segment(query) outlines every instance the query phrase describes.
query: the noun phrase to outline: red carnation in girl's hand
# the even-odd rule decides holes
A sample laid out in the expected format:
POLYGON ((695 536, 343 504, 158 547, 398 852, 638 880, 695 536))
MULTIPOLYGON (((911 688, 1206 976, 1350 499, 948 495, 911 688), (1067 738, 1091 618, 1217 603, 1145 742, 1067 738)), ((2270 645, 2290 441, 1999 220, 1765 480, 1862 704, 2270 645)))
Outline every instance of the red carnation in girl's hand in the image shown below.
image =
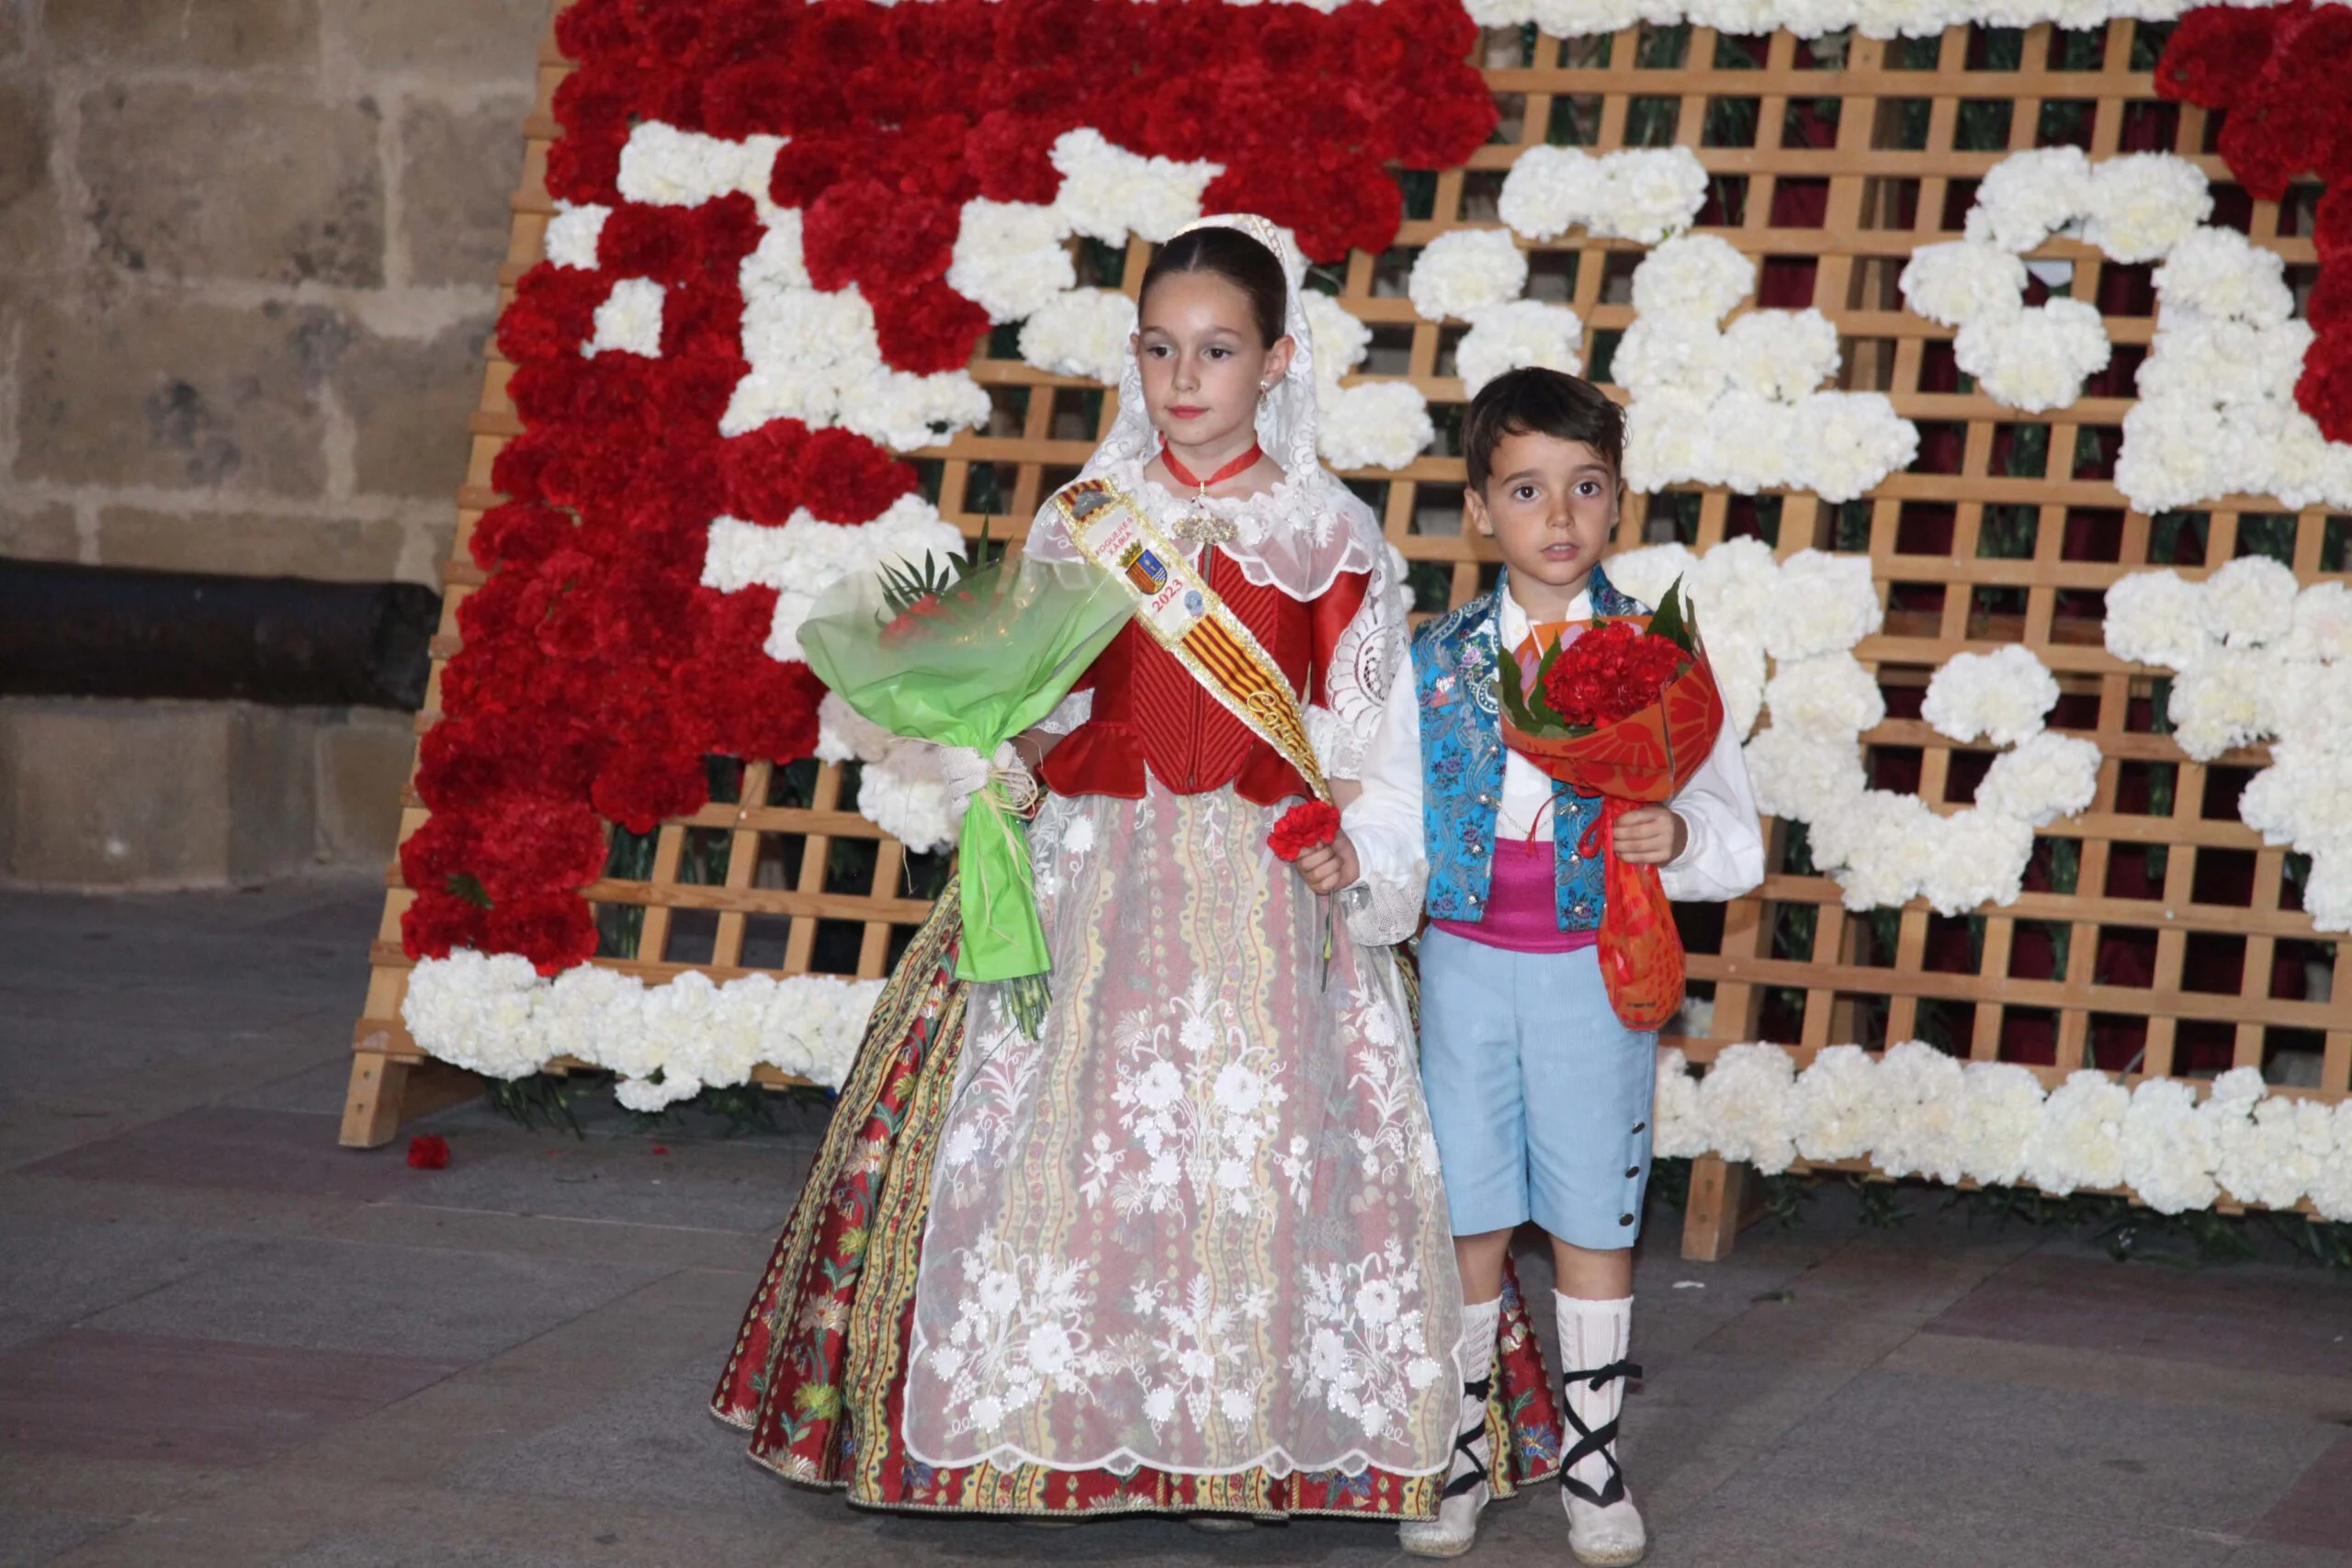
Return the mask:
POLYGON ((1624 622, 1613 622, 1578 637, 1554 662, 1543 683, 1544 699, 1563 720, 1573 726, 1599 726, 1628 717, 1654 703, 1689 659, 1682 649, 1668 638, 1649 635, 1624 622))
POLYGON ((1342 819, 1337 808, 1326 801, 1310 800, 1290 809, 1278 820, 1268 838, 1269 847, 1277 858, 1294 863, 1306 851, 1333 842, 1340 830, 1342 819))

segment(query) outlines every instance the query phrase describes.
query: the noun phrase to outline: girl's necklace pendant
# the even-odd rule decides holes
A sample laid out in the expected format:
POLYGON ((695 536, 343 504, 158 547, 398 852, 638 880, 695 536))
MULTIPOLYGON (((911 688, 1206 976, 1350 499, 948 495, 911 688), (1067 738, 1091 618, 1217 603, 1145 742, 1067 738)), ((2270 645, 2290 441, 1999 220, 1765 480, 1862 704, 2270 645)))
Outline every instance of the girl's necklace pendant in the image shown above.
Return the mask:
POLYGON ((1247 470, 1261 457, 1261 449, 1254 441, 1248 450, 1204 479, 1192 472, 1163 444, 1162 461, 1178 482, 1193 484, 1197 489, 1193 502, 1199 509, 1183 514, 1170 525, 1170 532, 1182 542, 1198 545, 1221 545, 1232 542, 1238 535, 1237 524, 1208 510, 1208 488, 1247 470))

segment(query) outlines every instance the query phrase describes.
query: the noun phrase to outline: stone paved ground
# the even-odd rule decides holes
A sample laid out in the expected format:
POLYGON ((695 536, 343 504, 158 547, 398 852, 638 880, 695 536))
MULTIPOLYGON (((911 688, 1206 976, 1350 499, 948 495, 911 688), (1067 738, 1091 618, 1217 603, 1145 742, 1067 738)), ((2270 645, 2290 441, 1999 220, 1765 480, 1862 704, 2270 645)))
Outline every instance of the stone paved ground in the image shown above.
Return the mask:
MULTIPOLYGON (((859 1515, 755 1472, 700 1405, 820 1129, 786 1110, 784 1135, 731 1141, 712 1129, 639 1133, 607 1112, 580 1139, 523 1131, 473 1108, 435 1119, 455 1151, 447 1171, 410 1171, 397 1148, 357 1154, 334 1146, 349 1030, 380 890, 345 881, 232 894, 89 900, 0 895, 0 1564, 357 1568, 817 1562, 1377 1563, 1396 1559, 1388 1531, 1330 1522, 1212 1538, 1154 1520, 1053 1530, 859 1515)), ((1834 1191, 1798 1231, 1751 1230, 1728 1264, 1687 1266, 1657 1244, 1641 1259, 1637 1355, 1649 1375, 1628 1412, 1628 1461, 1653 1517, 1657 1565, 2352 1568, 2352 1280, 2266 1263, 2204 1271, 2114 1263, 2079 1241, 1923 1213, 1897 1230, 1863 1228, 1834 1191)), ((1549 1493, 1494 1510, 1477 1560, 1495 1564, 1567 1562, 1549 1493)))

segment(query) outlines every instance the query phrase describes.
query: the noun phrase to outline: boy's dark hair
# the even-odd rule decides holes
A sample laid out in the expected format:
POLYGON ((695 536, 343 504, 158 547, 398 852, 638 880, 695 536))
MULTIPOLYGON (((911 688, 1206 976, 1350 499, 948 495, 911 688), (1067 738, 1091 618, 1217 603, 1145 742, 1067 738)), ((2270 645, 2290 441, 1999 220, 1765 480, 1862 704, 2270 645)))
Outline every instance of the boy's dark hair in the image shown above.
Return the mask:
POLYGON ((1204 272, 1219 276, 1238 288, 1250 300, 1253 318, 1261 336, 1261 346, 1270 348, 1284 335, 1287 285, 1282 264, 1268 247, 1237 228, 1212 224, 1182 232, 1157 249, 1142 280, 1137 300, 1147 300, 1155 283, 1172 274, 1204 272))
POLYGON ((1469 486, 1483 492, 1496 449, 1510 435, 1532 433, 1589 446, 1606 460, 1613 475, 1622 475, 1624 426, 1623 412, 1588 380, 1547 368, 1527 367, 1510 370, 1487 383, 1472 401, 1464 423, 1464 452, 1469 486))

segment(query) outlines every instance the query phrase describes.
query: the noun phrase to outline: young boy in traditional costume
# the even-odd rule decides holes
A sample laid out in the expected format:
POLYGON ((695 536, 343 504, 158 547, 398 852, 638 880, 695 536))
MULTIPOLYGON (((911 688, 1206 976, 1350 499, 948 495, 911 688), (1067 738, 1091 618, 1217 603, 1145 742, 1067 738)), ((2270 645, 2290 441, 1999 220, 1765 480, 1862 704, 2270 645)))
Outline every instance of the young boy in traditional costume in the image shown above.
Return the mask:
MULTIPOLYGON (((1419 628, 1408 670, 1391 685, 1339 839, 1298 860, 1311 888, 1336 893, 1360 884, 1426 886, 1430 928, 1421 942, 1421 1072, 1441 1156, 1465 1303, 1459 1350, 1464 1429, 1438 1519, 1401 1527, 1408 1552, 1450 1557, 1469 1551, 1489 1488, 1485 1412, 1505 1258, 1513 1230, 1531 1218, 1550 1236, 1569 1436, 1561 1471, 1572 1551, 1585 1564, 1632 1564, 1645 1552, 1645 1525, 1626 1489, 1615 1443, 1630 1342, 1633 1261, 1650 1158, 1655 1033, 1628 1030, 1612 1010, 1593 948, 1604 905, 1602 858, 1581 851, 1600 804, 1554 780, 1502 742, 1498 659, 1532 668, 1537 649, 1591 618, 1649 613, 1611 584, 1601 565, 1619 515, 1623 423, 1620 411, 1589 383, 1551 370, 1521 368, 1487 383, 1465 417, 1466 517, 1504 558, 1498 586, 1419 628)), ((1612 848, 1621 861, 1657 866, 1669 897, 1729 900, 1761 882, 1762 851, 1755 805, 1736 736, 1724 728, 1705 763, 1669 805, 1629 810, 1616 823, 1612 848)))

